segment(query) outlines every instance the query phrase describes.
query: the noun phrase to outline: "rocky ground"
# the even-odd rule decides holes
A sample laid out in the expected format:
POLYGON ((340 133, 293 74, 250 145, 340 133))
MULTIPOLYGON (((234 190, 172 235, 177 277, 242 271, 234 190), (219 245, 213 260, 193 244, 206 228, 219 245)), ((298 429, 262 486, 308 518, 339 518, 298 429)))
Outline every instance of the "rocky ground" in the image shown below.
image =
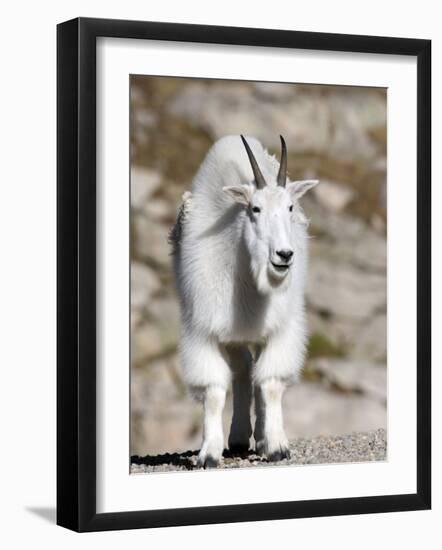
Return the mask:
MULTIPOLYGON (((227 449, 218 468, 237 468, 242 467, 286 465, 321 464, 334 464, 348 462, 356 463, 370 461, 381 461, 386 460, 387 452, 386 432, 382 428, 374 431, 334 437, 321 436, 309 439, 302 438, 295 441, 290 445, 291 458, 275 463, 271 463, 251 450, 240 456, 233 456, 227 449)), ((198 451, 188 451, 181 453, 176 453, 142 457, 138 456, 131 456, 131 473, 142 473, 201 469, 197 464, 198 451)))
MULTIPOLYGON (((173 282, 167 238, 183 193, 190 188, 192 177, 212 143, 224 134, 241 133, 255 135, 273 152, 279 154, 279 133, 285 136, 289 150, 289 174, 291 178, 318 177, 322 183, 301 201, 310 220, 310 265, 306 298, 310 335, 308 356, 301 383, 289 389, 283 401, 288 438, 299 443, 298 437, 334 436, 347 433, 368 431, 386 427, 387 374, 386 322, 386 94, 381 89, 209 81, 167 78, 133 77, 131 84, 131 314, 131 454, 143 456, 198 448, 201 436, 201 407, 191 400, 182 384, 176 352, 179 332, 179 313, 173 282)), ((226 430, 230 422, 231 400, 229 395, 224 418, 226 430)))

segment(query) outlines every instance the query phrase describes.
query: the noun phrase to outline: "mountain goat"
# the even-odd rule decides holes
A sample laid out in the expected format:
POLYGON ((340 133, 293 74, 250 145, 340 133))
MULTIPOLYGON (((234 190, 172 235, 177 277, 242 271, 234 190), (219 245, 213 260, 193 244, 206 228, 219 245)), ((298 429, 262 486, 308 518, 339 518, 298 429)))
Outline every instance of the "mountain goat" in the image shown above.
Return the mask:
POLYGON ((194 395, 204 403, 203 443, 197 460, 200 466, 213 467, 219 463, 224 449, 222 413, 229 384, 233 382, 233 415, 228 442, 231 452, 247 451, 252 433, 250 411, 253 391, 255 400, 256 424, 253 432, 257 452, 273 462, 289 456, 289 445, 283 428, 282 397, 286 385, 297 378, 303 363, 306 338, 306 327, 304 311, 304 288, 307 258, 307 221, 297 200, 318 181, 287 181, 287 154, 285 142, 281 135, 281 163, 269 154, 256 139, 239 136, 228 136, 221 139, 211 148, 193 180, 191 193, 185 193, 175 226, 171 233, 176 284, 180 301, 182 329, 180 355, 184 378, 194 395))

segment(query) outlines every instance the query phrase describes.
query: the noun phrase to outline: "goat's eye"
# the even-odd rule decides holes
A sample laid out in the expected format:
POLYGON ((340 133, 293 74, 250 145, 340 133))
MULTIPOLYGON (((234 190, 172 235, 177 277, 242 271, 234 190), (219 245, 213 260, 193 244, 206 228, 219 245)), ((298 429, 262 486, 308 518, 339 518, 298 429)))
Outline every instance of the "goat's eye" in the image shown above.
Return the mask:
POLYGON ((261 208, 260 208, 256 206, 255 205, 252 209, 253 212, 255 213, 259 213, 261 212, 261 208))
POLYGON ((289 207, 289 211, 292 212, 293 210, 293 205, 290 205, 289 207))

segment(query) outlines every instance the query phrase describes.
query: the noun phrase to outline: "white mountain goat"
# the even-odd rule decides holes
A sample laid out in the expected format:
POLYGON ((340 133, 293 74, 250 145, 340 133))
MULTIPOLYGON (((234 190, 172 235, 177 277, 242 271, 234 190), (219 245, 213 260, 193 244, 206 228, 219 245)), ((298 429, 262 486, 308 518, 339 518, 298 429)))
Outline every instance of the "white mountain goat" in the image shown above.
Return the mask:
POLYGON ((211 148, 193 180, 191 193, 186 193, 171 238, 174 249, 174 268, 181 309, 182 325, 180 356, 185 380, 195 396, 204 402, 204 425, 202 446, 198 459, 199 466, 215 467, 221 458, 224 447, 222 413, 229 384, 233 380, 233 401, 234 409, 228 444, 232 452, 247 451, 252 433, 250 412, 253 388, 255 400, 256 420, 254 431, 257 452, 274 461, 289 457, 289 445, 283 428, 282 395, 287 384, 296 380, 304 360, 306 329, 304 310, 304 288, 307 258, 307 221, 297 200, 318 181, 286 181, 287 154, 285 142, 281 135, 281 164, 262 147, 256 139, 239 136, 228 136, 221 139, 211 148))

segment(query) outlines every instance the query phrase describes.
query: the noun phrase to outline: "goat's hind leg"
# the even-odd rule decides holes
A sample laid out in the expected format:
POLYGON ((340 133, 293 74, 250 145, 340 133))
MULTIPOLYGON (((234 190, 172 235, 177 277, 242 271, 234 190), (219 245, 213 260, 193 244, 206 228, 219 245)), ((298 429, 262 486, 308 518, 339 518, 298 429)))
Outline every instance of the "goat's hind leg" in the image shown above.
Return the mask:
POLYGON ((235 454, 241 454, 248 451, 250 439, 252 432, 250 415, 250 411, 252 396, 251 371, 252 365, 252 358, 250 353, 246 347, 240 347, 228 349, 229 363, 233 373, 233 413, 232 420, 228 442, 229 450, 235 454))

